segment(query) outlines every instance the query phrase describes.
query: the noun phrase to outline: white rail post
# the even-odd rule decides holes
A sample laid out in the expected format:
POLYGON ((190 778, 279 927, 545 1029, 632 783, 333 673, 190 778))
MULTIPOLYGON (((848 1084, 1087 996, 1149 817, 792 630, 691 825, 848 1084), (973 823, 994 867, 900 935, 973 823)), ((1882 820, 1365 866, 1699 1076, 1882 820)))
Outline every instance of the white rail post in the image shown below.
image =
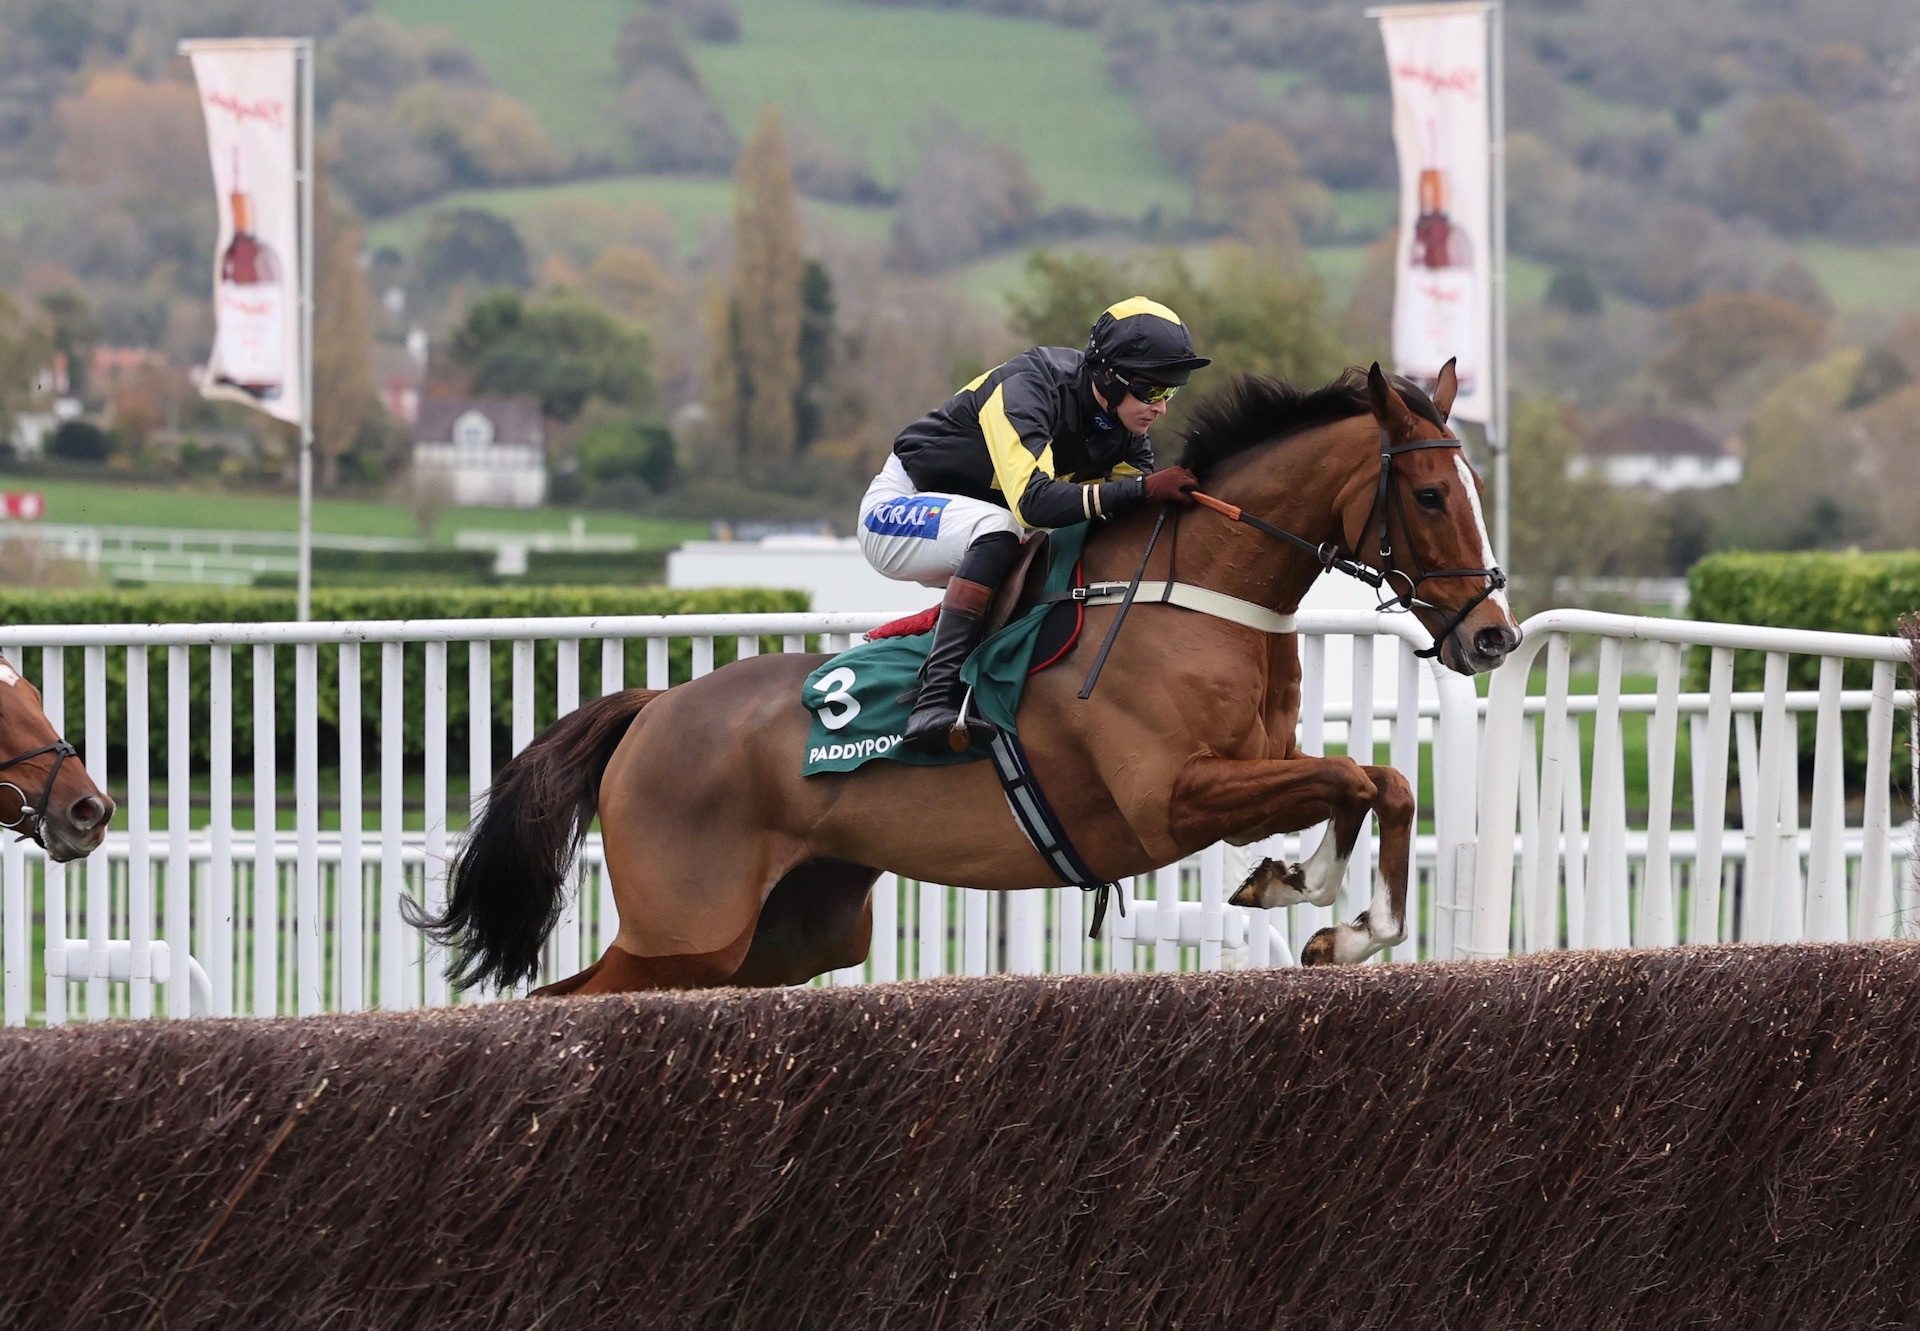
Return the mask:
POLYGON ((274 646, 261 642, 253 647, 253 766, 254 860, 251 920, 253 949, 252 1015, 273 1016, 279 1013, 280 885, 276 853, 277 791, 274 646))
POLYGON ((365 971, 368 952, 362 849, 363 825, 361 651, 358 641, 341 642, 337 662, 339 687, 340 861, 336 877, 339 927, 336 945, 340 952, 339 1005, 343 1011, 357 1011, 369 1006, 365 971))
MULTIPOLYGON (((424 676, 422 689, 424 845, 422 896, 428 911, 436 916, 445 909, 448 852, 447 807, 448 644, 442 640, 424 643, 424 676)), ((421 937, 423 1001, 434 1008, 448 1005, 449 987, 445 972, 446 953, 437 942, 421 937)))
POLYGON ((325 1009, 326 991, 325 958, 326 929, 322 908, 318 840, 319 804, 318 757, 318 647, 313 643, 295 645, 295 819, 296 833, 295 882, 296 1004, 300 1015, 313 1015, 325 1009))
MULTIPOLYGON (((44 1012, 49 1025, 64 1023, 67 1018, 68 996, 67 934, 71 924, 68 908, 67 866, 47 860, 44 865, 44 930, 43 969, 45 976, 44 1012)), ((41 654, 42 669, 40 682, 43 710, 55 732, 65 734, 65 656, 60 647, 43 647, 41 654)))
POLYGON ((1671 838, 1678 731, 1678 700, 1682 663, 1681 648, 1673 644, 1660 644, 1656 654, 1656 709, 1649 726, 1649 763, 1648 782, 1649 828, 1639 925, 1633 941, 1642 946, 1671 946, 1677 941, 1671 855, 1671 838))
POLYGON ((404 833, 403 764, 405 731, 403 643, 389 640, 381 645, 380 780, 380 837, 381 851, 379 924, 377 938, 380 980, 379 1008, 397 1011, 418 1006, 418 993, 406 984, 413 971, 412 947, 399 912, 399 903, 407 893, 402 841, 404 833))
MULTIPOLYGON (((111 889, 112 865, 106 856, 94 855, 86 860, 86 919, 88 952, 86 990, 86 1017, 96 1020, 110 1016, 109 971, 109 944, 112 934, 111 889)), ((97 787, 109 790, 106 696, 106 647, 89 645, 83 652, 86 731, 85 764, 97 787)))
POLYGON ((126 649, 126 711, 128 850, 129 1011, 134 1018, 151 1018, 154 1008, 154 970, 152 948, 155 920, 150 847, 151 811, 148 648, 137 644, 126 649))
POLYGON ((1811 839, 1803 936, 1814 941, 1837 941, 1847 938, 1846 859, 1842 836, 1844 828, 1844 776, 1842 754, 1843 716, 1840 705, 1843 661, 1829 654, 1820 658, 1819 697, 1816 726, 1811 839))
POLYGON ((189 1016, 192 1004, 187 962, 192 952, 193 878, 189 841, 191 816, 191 701, 189 648, 183 644, 167 647, 167 706, 168 726, 167 771, 168 844, 164 937, 176 962, 167 985, 167 1013, 173 1017, 189 1016))
POLYGON ((234 861, 232 842, 233 820, 233 723, 232 648, 226 644, 214 644, 209 651, 209 838, 210 842, 208 943, 204 950, 209 970, 214 1015, 227 1016, 237 1012, 234 861))

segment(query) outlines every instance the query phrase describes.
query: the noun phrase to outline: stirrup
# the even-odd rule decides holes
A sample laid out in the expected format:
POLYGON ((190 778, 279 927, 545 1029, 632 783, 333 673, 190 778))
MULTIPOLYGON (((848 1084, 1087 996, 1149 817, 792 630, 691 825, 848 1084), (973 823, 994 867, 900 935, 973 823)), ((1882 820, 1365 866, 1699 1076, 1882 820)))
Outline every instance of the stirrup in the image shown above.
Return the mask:
POLYGON ((949 749, 956 754, 969 751, 975 741, 989 745, 999 730, 993 723, 980 716, 968 716, 973 698, 973 690, 969 687, 964 694, 953 721, 948 728, 947 741, 949 749))

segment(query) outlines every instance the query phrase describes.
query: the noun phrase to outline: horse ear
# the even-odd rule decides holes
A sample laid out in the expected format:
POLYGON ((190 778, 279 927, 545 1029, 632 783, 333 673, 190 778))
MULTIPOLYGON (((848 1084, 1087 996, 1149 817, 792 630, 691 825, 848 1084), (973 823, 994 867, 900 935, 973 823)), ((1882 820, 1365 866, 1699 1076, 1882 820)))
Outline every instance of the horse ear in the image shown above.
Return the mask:
POLYGON ((1413 416, 1399 395, 1390 385, 1378 362, 1373 362, 1367 376, 1369 396, 1375 418, 1393 438, 1401 438, 1412 432, 1413 416))
POLYGON ((1449 358, 1439 373, 1432 399, 1443 421, 1447 420, 1457 393, 1458 381, 1456 366, 1456 358, 1449 358))

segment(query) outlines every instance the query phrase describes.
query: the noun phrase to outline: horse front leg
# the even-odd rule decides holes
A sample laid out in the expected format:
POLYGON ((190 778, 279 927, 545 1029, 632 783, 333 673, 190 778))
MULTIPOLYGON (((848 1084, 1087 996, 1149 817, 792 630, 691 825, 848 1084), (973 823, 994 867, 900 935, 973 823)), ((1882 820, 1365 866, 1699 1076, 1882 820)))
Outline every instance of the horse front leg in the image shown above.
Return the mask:
POLYGON ((1381 823, 1382 843, 1373 901, 1355 920, 1318 931, 1301 952, 1303 964, 1354 963, 1403 940, 1414 801, 1406 778, 1391 767, 1363 767, 1350 758, 1297 757, 1278 760, 1250 760, 1209 757, 1191 760, 1176 783, 1171 831, 1182 844, 1201 844, 1229 838, 1245 842, 1330 821, 1333 825, 1305 865, 1283 865, 1269 860, 1258 866, 1231 898, 1232 904, 1270 908, 1310 902, 1323 905, 1333 902, 1368 810, 1375 813, 1381 823))
POLYGON ((1406 939, 1411 840, 1416 809, 1413 790, 1403 774, 1389 766, 1365 766, 1375 792, 1368 804, 1379 821, 1381 841, 1370 905, 1351 921, 1318 930, 1301 950, 1300 959, 1303 965, 1360 962, 1406 939))

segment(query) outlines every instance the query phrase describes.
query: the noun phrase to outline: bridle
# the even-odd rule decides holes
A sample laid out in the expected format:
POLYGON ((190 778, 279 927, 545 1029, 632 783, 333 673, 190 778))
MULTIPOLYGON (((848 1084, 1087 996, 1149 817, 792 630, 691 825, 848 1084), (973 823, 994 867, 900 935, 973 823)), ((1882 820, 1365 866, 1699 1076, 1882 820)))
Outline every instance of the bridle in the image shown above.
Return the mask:
POLYGON ((45 847, 44 833, 54 785, 61 767, 68 757, 78 757, 74 747, 63 738, 0 762, 0 772, 47 753, 56 755, 51 765, 37 801, 29 801, 26 791, 14 782, 0 778, 0 789, 12 789, 20 798, 23 807, 12 820, 0 819, 0 829, 12 830, 21 829, 23 824, 29 824, 20 833, 21 839, 30 839, 45 847))
POLYGON ((1402 612, 1422 607, 1447 616, 1448 610, 1421 597, 1420 589, 1426 581, 1445 578, 1484 577, 1488 584, 1445 622, 1430 648, 1414 653, 1420 658, 1434 658, 1464 622, 1486 599, 1507 586, 1507 576, 1499 567, 1439 569, 1422 569, 1415 554, 1410 568, 1400 566, 1390 536, 1396 516, 1403 531, 1410 531, 1397 489, 1392 485, 1395 459, 1409 452, 1439 448, 1462 448, 1462 441, 1452 436, 1394 444, 1384 427, 1380 431, 1380 471, 1375 497, 1362 530, 1371 530, 1376 516, 1380 516, 1379 568, 1368 566, 1349 556, 1337 542, 1314 543, 1211 496, 1195 492, 1195 501, 1208 509, 1314 554, 1325 570, 1338 571, 1384 593, 1377 608, 1402 612))

